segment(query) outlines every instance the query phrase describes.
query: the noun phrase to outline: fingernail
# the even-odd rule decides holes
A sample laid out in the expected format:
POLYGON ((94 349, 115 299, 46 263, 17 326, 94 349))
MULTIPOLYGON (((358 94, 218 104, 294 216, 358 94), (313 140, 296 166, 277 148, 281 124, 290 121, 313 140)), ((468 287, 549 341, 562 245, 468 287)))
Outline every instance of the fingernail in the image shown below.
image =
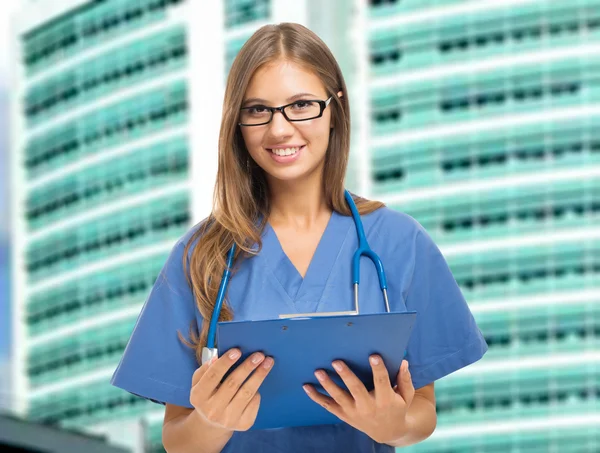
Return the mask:
POLYGON ((379 363, 379 358, 376 356, 371 356, 370 359, 371 364, 374 365, 378 365, 379 363))
POLYGON ((262 354, 258 353, 255 354, 254 354, 252 358, 252 362, 253 364, 257 364, 263 360, 264 358, 264 357, 262 354))
POLYGON ((274 360, 272 359, 273 358, 267 357, 263 363, 263 367, 267 369, 271 368, 272 364, 273 366, 274 360))
POLYGON ((320 381, 321 381, 325 380, 325 373, 322 371, 316 371, 315 374, 316 378, 320 381))
POLYGON ((307 385, 303 385, 303 388, 306 393, 309 394, 311 393, 311 390, 309 386, 307 385))
POLYGON ((237 359, 239 358, 241 354, 239 350, 233 350, 228 354, 229 358, 233 360, 233 359, 237 359))
POLYGON ((332 365, 335 370, 339 372, 342 371, 342 367, 343 368, 341 363, 336 361, 337 362, 333 362, 332 365))

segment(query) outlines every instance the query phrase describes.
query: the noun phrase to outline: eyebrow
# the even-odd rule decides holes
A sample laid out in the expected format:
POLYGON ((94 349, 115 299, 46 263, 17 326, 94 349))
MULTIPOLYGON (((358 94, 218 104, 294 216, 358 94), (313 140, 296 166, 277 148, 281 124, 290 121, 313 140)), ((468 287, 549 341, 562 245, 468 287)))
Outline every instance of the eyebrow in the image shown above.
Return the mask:
MULTIPOLYGON (((286 99, 286 102, 293 102, 293 101, 303 97, 310 96, 314 98, 315 98, 319 97, 311 93, 298 93, 286 99)), ((266 100, 261 98, 250 98, 243 101, 242 105, 246 105, 252 103, 260 103, 267 104, 270 102, 266 100)))

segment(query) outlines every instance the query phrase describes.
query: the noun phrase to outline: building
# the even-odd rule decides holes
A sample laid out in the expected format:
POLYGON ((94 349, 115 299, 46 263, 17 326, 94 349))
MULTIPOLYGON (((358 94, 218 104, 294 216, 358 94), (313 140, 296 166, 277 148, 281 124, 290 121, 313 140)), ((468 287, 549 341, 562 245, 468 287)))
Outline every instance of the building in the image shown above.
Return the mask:
POLYGON ((25 1, 13 29, 15 57, 12 154, 13 270, 13 343, 15 410, 36 422, 105 435, 135 452, 161 451, 162 407, 110 386, 109 381, 126 344, 143 303, 176 239, 209 213, 216 170, 216 151, 221 107, 226 73, 242 43, 260 26, 269 22, 293 21, 309 25, 339 51, 341 65, 350 51, 342 39, 353 4, 346 2, 286 1, 282 0, 203 2, 176 0, 77 0, 25 1))
POLYGON ((15 92, 19 101, 13 106, 13 192, 14 383, 19 411, 40 422, 101 433, 137 451, 160 451, 161 408, 108 385, 143 302, 175 239, 208 213, 216 164, 216 147, 220 113, 202 105, 221 105, 225 76, 239 48, 257 27, 269 22, 294 21, 308 25, 327 41, 343 68, 351 93, 353 112, 353 158, 347 186, 408 213, 420 221, 440 245, 491 347, 484 360, 437 383, 438 429, 430 439, 406 452, 590 452, 598 450, 599 398, 599 190, 600 112, 599 101, 600 0, 501 0, 371 0, 343 1, 226 0, 222 2, 171 0, 69 0, 27 1, 15 26, 15 92))
POLYGON ((600 448, 600 253, 600 184, 600 94, 598 57, 600 50, 600 2, 596 0, 555 1, 541 0, 462 1, 458 0, 371 0, 366 8, 368 60, 366 64, 370 132, 362 167, 372 196, 414 216, 429 231, 444 253, 490 347, 484 360, 437 383, 438 429, 427 442, 401 451, 441 453, 534 452, 597 452, 600 448))

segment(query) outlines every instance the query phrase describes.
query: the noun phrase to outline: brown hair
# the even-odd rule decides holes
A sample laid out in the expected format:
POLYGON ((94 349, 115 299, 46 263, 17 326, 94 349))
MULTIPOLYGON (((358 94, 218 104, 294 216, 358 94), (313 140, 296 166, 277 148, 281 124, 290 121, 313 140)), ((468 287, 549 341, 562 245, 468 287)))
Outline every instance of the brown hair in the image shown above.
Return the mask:
MULTIPOLYGON (((209 324, 222 275, 226 265, 226 256, 233 243, 237 244, 236 260, 240 255, 257 253, 262 248, 261 235, 270 213, 268 185, 263 170, 254 163, 247 150, 238 123, 239 114, 245 92, 254 73, 266 64, 283 58, 301 65, 319 76, 329 96, 333 96, 330 105, 332 126, 324 164, 323 181, 324 196, 331 209, 343 215, 351 215, 344 197, 344 183, 350 148, 350 112, 346 87, 340 68, 328 47, 317 35, 302 25, 291 23, 282 23, 275 25, 266 25, 257 30, 244 45, 235 59, 229 73, 225 91, 218 149, 218 167, 211 214, 193 235, 186 246, 184 256, 184 270, 186 270, 188 251, 194 240, 198 241, 192 252, 189 267, 189 281, 199 310, 204 320, 199 336, 191 329, 191 342, 181 339, 194 348, 199 362, 202 348, 205 344, 209 324), (343 93, 342 97, 336 96, 339 91, 343 93)), ((365 214, 382 207, 382 203, 354 197, 360 214, 365 214)), ((231 320, 233 315, 231 309, 224 303, 219 320, 231 320)))

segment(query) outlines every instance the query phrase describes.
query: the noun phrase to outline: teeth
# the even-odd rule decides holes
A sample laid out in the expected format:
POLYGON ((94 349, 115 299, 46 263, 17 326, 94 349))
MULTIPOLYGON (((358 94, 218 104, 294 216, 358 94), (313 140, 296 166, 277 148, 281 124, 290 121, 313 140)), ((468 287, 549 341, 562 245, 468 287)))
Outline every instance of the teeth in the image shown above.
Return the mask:
POLYGON ((272 149, 271 152, 279 156, 287 156, 292 155, 299 151, 300 147, 294 147, 296 148, 276 149, 272 149))

